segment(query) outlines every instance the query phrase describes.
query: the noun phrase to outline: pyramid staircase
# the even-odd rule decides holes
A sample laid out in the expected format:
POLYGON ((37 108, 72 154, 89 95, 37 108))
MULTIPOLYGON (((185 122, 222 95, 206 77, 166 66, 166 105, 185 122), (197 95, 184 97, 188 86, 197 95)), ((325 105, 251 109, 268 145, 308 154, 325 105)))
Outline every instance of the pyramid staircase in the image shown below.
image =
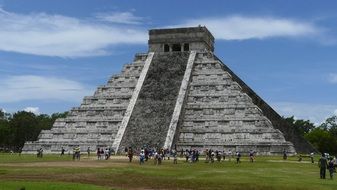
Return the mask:
POLYGON ((82 151, 87 150, 88 146, 93 152, 98 147, 110 147, 114 140, 132 96, 147 57, 147 54, 137 54, 134 59, 133 63, 124 65, 122 72, 120 74, 114 75, 110 78, 106 85, 100 86, 98 87, 93 96, 85 96, 80 107, 76 107, 71 110, 66 118, 57 119, 54 124, 51 130, 42 130, 37 141, 31 142, 26 142, 22 151, 28 153, 36 153, 36 150, 42 147, 46 152, 55 153, 59 153, 62 147, 63 147, 71 151, 74 146, 80 146, 82 151))
POLYGON ((93 96, 84 97, 82 104, 78 107, 71 110, 66 118, 56 120, 51 130, 43 130, 39 136, 37 141, 25 143, 23 152, 34 153, 41 147, 48 153, 59 153, 63 147, 71 151, 74 146, 79 146, 84 152, 88 147, 92 150, 109 147, 120 152, 126 147, 137 149, 144 147, 155 148, 197 149, 201 151, 205 149, 240 151, 244 153, 253 150, 259 153, 268 155, 281 154, 286 151, 290 154, 296 154, 296 152, 309 152, 314 150, 310 144, 292 128, 265 102, 234 73, 213 54, 214 36, 204 27, 193 27, 191 28, 163 29, 150 30, 149 49, 148 54, 137 54, 133 62, 124 66, 120 74, 112 76, 106 85, 98 87, 93 96))

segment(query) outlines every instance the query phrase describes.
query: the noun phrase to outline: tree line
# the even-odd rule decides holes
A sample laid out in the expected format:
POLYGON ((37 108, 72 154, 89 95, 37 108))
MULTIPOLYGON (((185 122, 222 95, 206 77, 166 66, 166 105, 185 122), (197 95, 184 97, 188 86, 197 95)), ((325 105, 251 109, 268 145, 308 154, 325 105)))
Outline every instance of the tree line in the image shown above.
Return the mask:
POLYGON ((0 109, 0 151, 20 151, 26 141, 36 141, 41 130, 46 130, 51 129, 54 122, 57 118, 63 118, 67 116, 67 112, 61 113, 55 113, 51 115, 41 114, 37 115, 33 113, 24 111, 19 111, 13 114, 5 113, 0 109))
MULTIPOLYGON (((56 113, 49 115, 45 114, 41 114, 37 115, 33 113, 24 111, 19 111, 13 114, 5 113, 0 109, 0 151, 11 151, 9 150, 17 151, 21 150, 23 146, 26 141, 36 141, 41 130, 47 130, 52 128, 53 124, 57 118, 63 118, 67 116, 68 112, 60 113, 56 113)), ((326 119, 323 123, 316 127, 310 120, 295 119, 293 115, 292 117, 283 118, 288 122, 290 126, 295 128, 297 132, 301 134, 307 140, 320 152, 326 152, 332 154, 337 154, 337 116, 332 116, 326 119)))
POLYGON ((313 123, 308 120, 296 119, 295 119, 293 115, 292 117, 284 118, 289 124, 290 126, 295 128, 298 133, 299 133, 316 148, 319 152, 324 153, 328 153, 336 155, 337 153, 337 116, 332 116, 326 119, 323 123, 316 127, 313 123))

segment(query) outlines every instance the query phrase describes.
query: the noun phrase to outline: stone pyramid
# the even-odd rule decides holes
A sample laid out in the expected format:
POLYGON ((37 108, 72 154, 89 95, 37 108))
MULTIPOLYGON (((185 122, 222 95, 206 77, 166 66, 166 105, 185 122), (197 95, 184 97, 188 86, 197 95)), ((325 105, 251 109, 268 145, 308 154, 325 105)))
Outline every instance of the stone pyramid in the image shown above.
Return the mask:
POLYGON ((106 85, 98 87, 94 95, 85 97, 81 106, 71 110, 66 118, 56 120, 51 130, 43 130, 36 142, 26 142, 22 152, 34 152, 41 147, 47 152, 59 153, 62 147, 70 150, 75 146, 80 146, 82 150, 110 147, 120 152, 126 147, 132 147, 137 150, 143 147, 154 148, 199 149, 230 150, 234 151, 247 152, 254 150, 261 154, 281 154, 285 150, 292 155, 298 152, 308 152, 313 150, 311 145, 282 119, 277 113, 224 64, 214 54, 214 38, 206 27, 190 27, 192 28, 155 29, 149 31, 149 52, 145 54, 136 54, 133 63, 125 65, 120 74, 112 76, 106 85))

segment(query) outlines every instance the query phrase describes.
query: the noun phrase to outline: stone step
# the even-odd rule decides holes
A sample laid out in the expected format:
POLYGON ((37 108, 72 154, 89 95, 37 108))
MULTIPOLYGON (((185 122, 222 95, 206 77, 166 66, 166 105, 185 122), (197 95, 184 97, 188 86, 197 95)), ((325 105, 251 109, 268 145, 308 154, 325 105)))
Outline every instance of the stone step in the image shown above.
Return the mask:
POLYGON ((211 74, 196 74, 192 75, 192 77, 193 82, 194 81, 199 80, 204 81, 202 80, 209 81, 215 80, 218 81, 225 81, 233 83, 231 82, 233 82, 229 76, 223 76, 223 74, 219 74, 215 75, 211 74))
POLYGON ((60 121, 69 122, 79 122, 84 121, 82 122, 93 121, 91 122, 98 121, 96 122, 101 121, 101 122, 108 121, 106 122, 113 121, 118 121, 118 122, 122 121, 123 117, 114 117, 116 118, 110 117, 80 117, 74 118, 68 117, 70 118, 66 117, 68 118, 64 118, 60 121))
POLYGON ((110 78, 108 82, 109 84, 109 82, 111 83, 113 81, 128 79, 134 79, 138 80, 140 76, 140 72, 139 74, 131 74, 123 73, 125 74, 121 73, 123 74, 116 74, 111 77, 110 78))
POLYGON ((132 97, 132 93, 125 93, 121 94, 123 93, 117 94, 119 93, 115 93, 113 94, 109 94, 90 96, 86 96, 85 95, 84 100, 95 100, 97 101, 101 99, 105 100, 106 99, 130 99, 132 97))
POLYGON ((225 81, 208 81, 192 80, 190 84, 188 85, 193 86, 217 86, 221 85, 226 87, 230 89, 232 89, 231 86, 235 86, 239 88, 241 91, 241 87, 235 82, 228 82, 227 80, 225 81))
POLYGON ((234 116, 236 115, 226 116, 205 116, 202 115, 198 116, 186 116, 184 120, 185 121, 244 121, 259 120, 264 119, 264 117, 259 115, 255 117, 249 116, 251 117, 234 116))
POLYGON ((147 53, 137 53, 134 58, 134 62, 138 61, 145 62, 146 59, 148 55, 147 53))
MULTIPOLYGON (((108 86, 110 89, 117 88, 117 89, 126 88, 134 88, 137 82, 135 80, 134 82, 126 83, 112 84, 108 86)), ((106 88, 106 86, 102 87, 105 88, 106 88)))
POLYGON ((104 105, 105 106, 100 105, 102 106, 88 107, 75 107, 70 110, 73 111, 116 111, 125 110, 125 109, 127 105, 124 105, 124 106, 112 104, 112 106, 108 106, 104 105))
POLYGON ((203 134, 208 133, 227 134, 243 133, 254 134, 273 133, 278 133, 278 131, 277 131, 270 126, 264 128, 260 127, 253 127, 249 128, 244 126, 238 129, 234 127, 214 126, 197 127, 191 126, 183 126, 181 130, 178 132, 183 133, 203 134))
POLYGON ((132 79, 130 79, 122 81, 123 80, 110 81, 105 85, 104 85, 102 89, 99 90, 112 90, 116 87, 121 87, 125 86, 127 87, 136 83, 137 83, 138 79, 136 78, 132 79))
POLYGON ((62 140, 60 139, 67 137, 65 136, 69 136, 72 138, 78 138, 81 136, 90 136, 90 138, 100 138, 100 136, 104 135, 114 137, 117 131, 118 130, 100 131, 54 131, 53 129, 53 131, 41 133, 39 137, 39 139, 44 139, 53 138, 57 141, 62 140))
POLYGON ((137 62, 128 63, 123 65, 122 71, 129 70, 131 69, 132 70, 138 69, 143 67, 145 63, 144 61, 135 61, 137 62))
POLYGON ((41 131, 41 134, 48 134, 61 133, 68 134, 85 133, 99 134, 104 133, 110 133, 117 132, 118 128, 119 127, 111 126, 106 127, 108 128, 94 127, 80 128, 74 127, 56 128, 54 130, 54 128, 50 130, 45 130, 41 131))
POLYGON ((245 96, 247 95, 240 94, 240 93, 236 91, 237 92, 220 91, 208 92, 210 91, 198 91, 200 92, 194 91, 190 91, 188 95, 188 97, 206 97, 204 96, 213 97, 228 97, 235 98, 241 96, 245 96))
POLYGON ((257 106, 249 102, 240 102, 236 104, 230 103, 217 103, 219 102, 213 103, 211 102, 207 104, 203 103, 200 103, 188 102, 185 106, 186 109, 224 109, 237 108, 254 109, 259 109, 257 106))
POLYGON ((196 68, 195 68, 192 75, 193 77, 196 76, 201 76, 208 75, 213 76, 217 76, 221 77, 220 76, 227 79, 232 78, 232 76, 227 72, 226 72, 219 68, 220 69, 204 70, 200 70, 196 68))
POLYGON ((113 115, 123 116, 125 111, 125 109, 104 109, 106 110, 100 109, 95 109, 89 110, 86 108, 82 108, 84 109, 72 109, 68 114, 69 117, 76 116, 86 115, 87 116, 96 116, 100 115, 107 116, 115 116, 113 115))
POLYGON ((233 96, 219 96, 205 95, 202 95, 198 96, 189 96, 187 102, 190 103, 199 104, 212 103, 210 104, 219 103, 227 103, 231 104, 234 103, 247 102, 251 102, 251 100, 247 95, 233 96))
POLYGON ((83 102, 80 106, 81 108, 85 108, 89 110, 92 108, 99 108, 103 106, 104 106, 111 109, 120 110, 124 110, 126 109, 128 105, 126 104, 114 104, 113 102, 111 103, 108 101, 104 102, 105 101, 101 102, 96 102, 95 104, 95 102, 88 104, 83 104, 83 102))

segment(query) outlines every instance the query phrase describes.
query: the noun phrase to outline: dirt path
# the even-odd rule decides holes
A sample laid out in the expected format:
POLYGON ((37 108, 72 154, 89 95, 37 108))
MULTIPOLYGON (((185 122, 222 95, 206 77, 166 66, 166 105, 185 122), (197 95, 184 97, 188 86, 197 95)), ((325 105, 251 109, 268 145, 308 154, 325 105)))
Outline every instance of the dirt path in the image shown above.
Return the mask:
POLYGON ((104 161, 49 161, 47 162, 40 162, 20 163, 1 163, 0 166, 9 167, 58 167, 73 168, 71 167, 78 168, 102 168, 112 166, 114 167, 119 166, 123 166, 129 164, 127 163, 118 162, 104 161))
MULTIPOLYGON (((108 160, 97 160, 96 157, 82 157, 80 161, 64 160, 56 161, 58 160, 50 161, 44 161, 24 162, 18 162, 0 163, 0 168, 1 166, 8 167, 58 167, 73 168, 71 167, 78 168, 86 168, 84 167, 91 168, 100 168, 107 167, 112 166, 110 167, 123 166, 129 164, 126 157, 124 156, 115 156, 113 157, 112 157, 108 160)), ((135 159, 133 162, 137 162, 135 159)))

